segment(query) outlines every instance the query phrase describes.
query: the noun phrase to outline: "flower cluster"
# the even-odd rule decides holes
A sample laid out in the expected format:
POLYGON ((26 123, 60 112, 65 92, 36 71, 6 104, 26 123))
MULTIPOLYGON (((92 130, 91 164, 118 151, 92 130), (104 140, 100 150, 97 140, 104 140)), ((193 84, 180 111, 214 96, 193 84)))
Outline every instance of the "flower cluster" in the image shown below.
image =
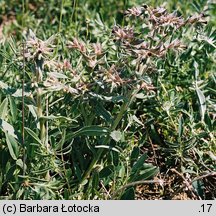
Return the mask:
POLYGON ((27 37, 26 43, 26 47, 25 51, 24 56, 28 61, 32 59, 37 60, 45 59, 50 56, 52 55, 55 45, 53 43, 55 39, 55 37, 54 35, 52 36, 48 39, 44 41, 36 37, 32 30, 29 30, 27 37))
POLYGON ((83 54, 86 54, 87 49, 86 48, 86 44, 85 46, 84 42, 80 41, 79 42, 77 38, 74 38, 73 41, 69 41, 68 43, 68 47, 71 48, 73 48, 77 50, 83 54))
POLYGON ((102 45, 99 43, 95 43, 91 44, 91 45, 90 49, 87 49, 87 44, 86 44, 82 41, 81 41, 76 38, 74 38, 73 41, 69 41, 68 44, 68 48, 71 48, 76 50, 80 52, 85 59, 89 67, 93 69, 97 66, 96 65, 100 63, 100 58, 103 54, 102 45))
POLYGON ((132 57, 132 59, 135 59, 136 70, 138 70, 139 74, 145 72, 154 71, 155 65, 155 58, 164 58, 169 50, 173 50, 180 51, 187 47, 176 37, 176 33, 182 28, 189 24, 201 24, 206 23, 204 14, 196 15, 184 20, 182 16, 178 16, 176 12, 170 13, 163 7, 153 8, 146 5, 141 5, 143 6, 136 7, 126 10, 125 16, 130 17, 141 18, 143 23, 141 28, 138 28, 139 30, 135 32, 134 28, 126 26, 125 27, 115 26, 112 31, 113 36, 115 41, 122 42, 118 44, 124 53, 128 56, 132 57), (147 31, 143 31, 143 29, 147 29, 147 31), (144 35, 143 32, 147 32, 144 35))
MULTIPOLYGON (((121 54, 118 62, 109 64, 107 61, 106 51, 100 42, 90 44, 74 37, 72 41, 68 41, 67 46, 69 49, 76 50, 82 57, 78 62, 75 71, 69 61, 65 59, 61 60, 50 58, 54 47, 53 43, 55 36, 50 37, 48 40, 43 41, 37 38, 31 30, 27 38, 27 45, 25 55, 26 59, 31 59, 38 60, 43 59, 43 67, 50 71, 55 71, 47 74, 44 83, 44 87, 51 90, 61 90, 75 94, 87 91, 92 87, 94 88, 96 83, 102 87, 111 85, 111 90, 115 87, 120 87, 126 85, 135 86, 148 91, 155 90, 151 82, 146 82, 142 77, 145 73, 145 76, 153 72, 157 71, 157 60, 166 57, 167 52, 170 50, 180 51, 186 48, 186 47, 177 36, 176 32, 187 25, 197 23, 201 24, 205 23, 205 16, 202 14, 193 16, 186 19, 180 16, 175 12, 170 14, 164 7, 153 8, 146 5, 131 8, 125 11, 125 16, 129 18, 141 19, 142 24, 138 29, 135 25, 130 25, 122 27, 117 25, 113 27, 112 32, 113 42, 111 42, 111 47, 115 44, 121 54), (135 72, 125 76, 126 72, 124 71, 126 67, 135 72), (68 76, 64 77, 63 72, 67 72, 68 76), (55 77, 55 72, 60 73, 55 77)), ((132 22, 134 24, 140 22, 132 22)))
POLYGON ((134 32, 133 28, 126 27, 122 28, 118 26, 114 26, 114 28, 112 30, 113 35, 114 35, 116 40, 131 42, 134 38, 134 32))
POLYGON ((140 8, 140 6, 129 8, 131 9, 126 10, 124 14, 126 15, 124 16, 129 16, 127 17, 132 16, 139 17, 140 16, 144 13, 146 6, 147 5, 142 6, 140 8))

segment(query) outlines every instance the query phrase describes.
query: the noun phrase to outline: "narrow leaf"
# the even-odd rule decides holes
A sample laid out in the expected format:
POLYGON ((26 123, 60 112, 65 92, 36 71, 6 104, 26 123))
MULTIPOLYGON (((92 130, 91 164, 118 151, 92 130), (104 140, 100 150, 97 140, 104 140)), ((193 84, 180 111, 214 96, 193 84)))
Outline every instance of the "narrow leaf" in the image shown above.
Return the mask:
POLYGON ((202 91, 197 87, 196 86, 196 90, 198 97, 200 105, 200 110, 201 120, 203 121, 204 120, 204 116, 206 111, 206 99, 202 91))
POLYGON ((10 96, 9 95, 10 109, 13 121, 14 123, 16 121, 17 115, 17 108, 14 98, 13 98, 10 96))
POLYGON ((0 105, 0 117, 1 119, 5 119, 5 118, 7 114, 8 104, 8 100, 6 97, 0 105))
POLYGON ((135 180, 145 180, 153 178, 158 172, 159 171, 157 167, 153 166, 153 167, 140 171, 140 175, 135 177, 134 181, 135 180))
POLYGON ((101 117, 108 122, 111 122, 112 118, 110 114, 104 107, 101 103, 97 103, 95 106, 95 112, 101 117))
POLYGON ((97 145, 99 146, 95 146, 95 148, 103 148, 115 151, 116 152, 120 153, 120 152, 117 148, 104 145, 97 145))
POLYGON ((69 134, 66 136, 66 140, 71 139, 78 136, 99 136, 104 135, 108 133, 108 129, 104 128, 105 127, 95 126, 86 126, 77 131, 69 134))
POLYGON ((7 131, 7 133, 15 138, 17 138, 17 134, 16 136, 15 131, 12 125, 11 125, 2 119, 0 119, 0 128, 6 133, 7 131))
POLYGON ((142 155, 137 161, 132 168, 131 172, 133 173, 137 171, 142 168, 143 165, 148 156, 147 157, 147 153, 146 153, 142 155))
POLYGON ((42 144, 41 141, 36 133, 29 128, 27 128, 25 127, 26 132, 31 136, 34 140, 35 141, 39 144, 42 144))
POLYGON ((18 144, 14 137, 10 135, 7 133, 5 133, 6 137, 6 141, 8 148, 9 152, 11 156, 14 160, 17 160, 18 154, 18 144))
POLYGON ((61 73, 55 72, 51 72, 47 74, 51 77, 58 78, 62 79, 60 78, 65 79, 69 78, 65 75, 61 73))
POLYGON ((64 116, 57 116, 51 115, 49 116, 42 116, 38 119, 51 120, 56 120, 60 119, 61 120, 71 121, 73 120, 64 116))

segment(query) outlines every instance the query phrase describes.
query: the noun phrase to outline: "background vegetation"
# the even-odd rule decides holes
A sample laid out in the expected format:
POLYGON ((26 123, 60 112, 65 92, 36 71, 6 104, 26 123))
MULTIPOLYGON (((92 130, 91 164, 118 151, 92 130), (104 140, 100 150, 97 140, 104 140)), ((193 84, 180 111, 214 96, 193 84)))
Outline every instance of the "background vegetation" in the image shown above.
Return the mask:
POLYGON ((0 199, 216 199, 216 140, 215 136, 216 116, 216 81, 215 67, 216 30, 216 1, 195 1, 171 1, 150 0, 145 2, 138 0, 97 0, 36 0, 1 0, 0 5, 0 162, 0 199), (127 9, 136 6, 132 11, 127 9))

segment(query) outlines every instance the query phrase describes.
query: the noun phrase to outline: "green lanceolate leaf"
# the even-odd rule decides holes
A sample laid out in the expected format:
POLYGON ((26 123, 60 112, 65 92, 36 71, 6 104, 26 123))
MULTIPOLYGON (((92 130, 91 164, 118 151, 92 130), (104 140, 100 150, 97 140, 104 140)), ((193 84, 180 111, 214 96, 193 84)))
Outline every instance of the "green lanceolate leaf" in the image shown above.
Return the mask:
POLYGON ((130 165, 132 166, 139 156, 140 152, 139 147, 134 147, 131 153, 130 158, 130 165))
POLYGON ((1 81, 0 82, 0 89, 7 89, 8 87, 9 86, 5 83, 1 81))
POLYGON ((17 135, 16 135, 14 127, 7 122, 0 118, 0 128, 6 133, 7 131, 7 133, 15 138, 17 138, 17 135))
POLYGON ((42 116, 38 119, 41 120, 39 119, 48 120, 60 120, 73 121, 73 120, 64 116, 58 116, 50 115, 48 116, 42 116))
POLYGON ((108 133, 108 129, 103 127, 97 126, 86 126, 77 131, 71 133, 66 136, 66 140, 68 140, 74 138, 78 136, 97 136, 106 135, 108 133))
POLYGON ((158 173, 159 169, 151 164, 144 163, 142 166, 143 167, 140 167, 139 171, 135 172, 137 173, 132 173, 131 171, 131 173, 129 181, 131 182, 135 181, 144 180, 150 179, 152 178, 158 173))
POLYGON ((127 188, 121 197, 121 200, 134 200, 135 198, 135 192, 133 187, 129 187, 131 188, 127 188))
POLYGON ((203 197, 204 193, 204 188, 205 190, 204 184, 202 180, 196 180, 198 181, 194 181, 192 184, 193 188, 196 190, 200 197, 205 198, 203 197))
POLYGON ((104 119, 105 121, 110 122, 112 121, 112 117, 110 113, 106 110, 102 104, 98 102, 95 106, 95 110, 97 115, 104 119))
POLYGON ((27 128, 25 127, 26 132, 31 136, 34 140, 35 141, 39 144, 43 144, 42 143, 37 134, 29 128, 27 128))
POLYGON ((131 172, 134 173, 142 168, 143 165, 148 156, 147 157, 147 153, 146 153, 142 155, 137 161, 132 168, 131 172))
POLYGON ((20 159, 19 158, 16 162, 16 165, 20 167, 22 170, 23 168, 26 169, 27 168, 26 164, 23 164, 23 161, 20 159))
POLYGON ((206 111, 206 99, 202 91, 197 87, 196 86, 196 90, 198 97, 200 105, 200 110, 201 120, 203 121, 204 120, 204 116, 206 111))
POLYGON ((133 176, 132 174, 131 178, 131 181, 135 181, 146 180, 153 178, 158 172, 158 168, 154 166, 150 165, 152 166, 150 168, 146 168, 145 170, 145 168, 135 175, 133 176))
POLYGON ((63 145, 65 141, 66 134, 66 130, 63 130, 61 134, 61 139, 60 140, 57 144, 55 148, 55 150, 59 150, 62 149, 63 151, 62 147, 63 149, 63 145))
POLYGON ((189 140, 187 140, 184 142, 185 144, 184 150, 188 150, 192 148, 197 144, 196 139, 196 137, 194 137, 190 138, 189 140))
POLYGON ((30 112, 35 119, 36 121, 38 119, 37 112, 37 108, 35 106, 31 105, 27 105, 28 108, 30 112))
POLYGON ((140 176, 136 176, 138 177, 134 179, 137 181, 138 180, 142 180, 149 179, 153 178, 158 172, 159 171, 157 167, 153 166, 151 168, 145 169, 141 171, 140 172, 140 176))
POLYGON ((17 142, 15 138, 9 134, 7 133, 5 133, 6 137, 6 141, 8 148, 9 152, 11 156, 14 160, 17 160, 17 158, 19 154, 19 149, 18 149, 19 147, 17 142))
POLYGON ((8 100, 6 97, 0 105, 0 117, 1 119, 5 119, 5 118, 7 114, 8 104, 8 100))
POLYGON ((178 123, 179 122, 178 130, 178 134, 179 138, 181 138, 183 133, 184 125, 184 120, 182 116, 183 115, 180 115, 179 119, 178 123))
POLYGON ((107 149, 120 153, 120 152, 117 148, 105 145, 98 145, 94 147, 97 148, 102 148, 107 149))
POLYGON ((17 107, 15 101, 13 97, 9 96, 10 109, 12 117, 13 122, 15 122, 17 118, 17 107))
POLYGON ((105 167, 100 171, 99 176, 101 178, 106 178, 112 174, 113 172, 113 168, 115 168, 111 165, 110 165, 106 167, 105 167))

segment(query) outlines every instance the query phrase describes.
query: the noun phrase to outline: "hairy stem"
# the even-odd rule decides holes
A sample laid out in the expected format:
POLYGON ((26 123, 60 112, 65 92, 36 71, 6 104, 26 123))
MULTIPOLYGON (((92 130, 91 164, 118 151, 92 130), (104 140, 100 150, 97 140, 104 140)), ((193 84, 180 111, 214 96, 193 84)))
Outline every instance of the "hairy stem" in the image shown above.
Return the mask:
MULTIPOLYGON (((44 123, 44 121, 41 117, 43 116, 42 103, 42 90, 41 88, 37 86, 36 100, 37 106, 37 114, 39 121, 40 134, 40 138, 42 143, 45 144, 46 138, 46 129, 44 123)), ((40 67, 37 66, 36 69, 36 81, 37 85, 39 84, 42 79, 41 74, 42 73, 40 67)))

